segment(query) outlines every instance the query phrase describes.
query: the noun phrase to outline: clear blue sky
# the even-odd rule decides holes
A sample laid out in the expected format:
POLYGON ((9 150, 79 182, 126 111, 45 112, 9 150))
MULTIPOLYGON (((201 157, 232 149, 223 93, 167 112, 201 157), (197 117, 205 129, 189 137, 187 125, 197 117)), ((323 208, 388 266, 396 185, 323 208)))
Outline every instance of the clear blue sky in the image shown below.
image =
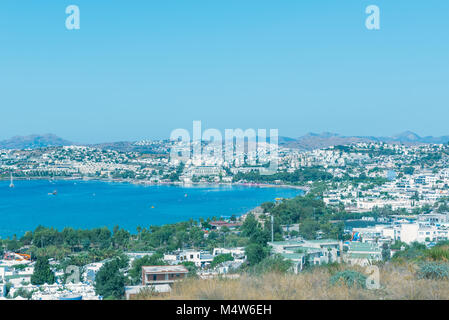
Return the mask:
POLYGON ((410 129, 421 135, 449 135, 449 1, 363 0, 304 1, 300 0, 144 0, 140 1, 60 0, 1 0, 0 5, 0 139, 35 133, 53 133, 70 140, 80 142, 96 142, 168 137, 172 129, 181 128, 191 129, 193 120, 201 120, 204 128, 278 128, 280 135, 297 137, 306 133, 328 131, 348 135, 391 135, 410 129), (379 5, 381 12, 381 31, 370 31, 365 28, 365 7, 371 4, 379 5), (81 30, 68 31, 65 27, 65 7, 71 4, 79 5, 81 13, 81 30))

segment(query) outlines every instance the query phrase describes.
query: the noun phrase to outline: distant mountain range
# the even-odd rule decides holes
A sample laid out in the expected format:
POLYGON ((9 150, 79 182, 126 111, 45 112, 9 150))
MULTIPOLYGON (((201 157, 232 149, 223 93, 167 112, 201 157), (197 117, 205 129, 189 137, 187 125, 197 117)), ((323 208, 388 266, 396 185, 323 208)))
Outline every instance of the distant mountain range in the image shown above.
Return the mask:
POLYGON ((383 142, 387 143, 411 145, 433 143, 434 144, 445 144, 449 142, 449 136, 434 137, 432 136, 421 137, 415 133, 410 131, 405 131, 405 132, 389 137, 361 136, 344 136, 334 133, 325 132, 320 134, 310 133, 296 139, 285 137, 279 137, 279 145, 286 147, 304 150, 310 150, 338 145, 345 145, 362 142, 383 142))
POLYGON ((130 152, 132 151, 146 153, 158 153, 159 150, 153 146, 135 145, 134 142, 125 141, 117 142, 93 144, 83 144, 77 143, 63 139, 53 134, 46 134, 42 135, 32 134, 34 135, 22 136, 15 136, 6 140, 0 141, 0 149, 34 149, 48 147, 54 147, 75 145, 96 147, 102 149, 108 149, 126 152, 130 152))
POLYGON ((73 143, 69 141, 63 139, 53 134, 38 135, 34 135, 22 136, 15 136, 11 138, 6 140, 0 141, 0 148, 5 149, 28 149, 28 148, 32 149, 45 147, 58 146, 73 145, 73 143))
MULTIPOLYGON (((359 136, 344 136, 334 133, 325 132, 320 134, 313 133, 309 133, 298 138, 283 137, 279 137, 279 145, 286 147, 303 150, 312 150, 337 145, 345 145, 362 142, 378 142, 393 143, 411 145, 431 143, 438 144, 445 144, 449 142, 449 136, 434 137, 432 136, 421 137, 415 133, 410 131, 405 132, 389 137, 359 136)), ((39 135, 16 136, 6 140, 0 141, 0 149, 25 149, 29 148, 33 149, 38 148, 55 146, 82 145, 61 138, 53 134, 39 135)), ((88 145, 100 148, 117 150, 122 151, 130 151, 151 152, 152 147, 143 146, 134 144, 134 142, 123 141, 121 142, 114 142, 88 145)))

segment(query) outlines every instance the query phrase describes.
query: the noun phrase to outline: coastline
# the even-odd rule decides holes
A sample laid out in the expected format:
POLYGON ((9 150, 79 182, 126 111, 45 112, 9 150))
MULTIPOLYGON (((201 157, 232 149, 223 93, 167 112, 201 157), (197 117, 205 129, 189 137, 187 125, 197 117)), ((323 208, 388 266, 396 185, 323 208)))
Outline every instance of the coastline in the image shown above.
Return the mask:
MULTIPOLYGON (((194 182, 186 183, 179 181, 171 181, 153 182, 146 180, 126 179, 116 178, 106 179, 95 177, 49 177, 15 177, 14 180, 17 181, 48 180, 53 181, 98 181, 103 182, 126 183, 137 185, 151 186, 164 185, 169 185, 185 187, 194 186, 245 186, 250 187, 273 188, 286 188, 302 190, 306 195, 311 188, 307 186, 300 186, 285 184, 254 183, 246 182, 248 183, 238 182, 194 182)), ((0 176, 0 181, 9 181, 9 177, 1 178, 0 176)))

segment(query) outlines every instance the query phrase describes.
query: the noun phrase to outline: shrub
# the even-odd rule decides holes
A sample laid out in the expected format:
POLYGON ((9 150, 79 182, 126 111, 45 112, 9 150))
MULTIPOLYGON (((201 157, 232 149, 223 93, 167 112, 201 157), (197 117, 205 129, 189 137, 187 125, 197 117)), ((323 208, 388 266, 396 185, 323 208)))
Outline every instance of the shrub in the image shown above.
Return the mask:
POLYGON ((275 255, 265 258, 262 261, 255 265, 250 269, 250 273, 255 274, 260 274, 272 272, 277 273, 286 273, 292 266, 292 262, 283 258, 282 256, 275 254, 275 255))
POLYGON ((335 273, 330 279, 330 283, 333 285, 344 284, 349 287, 356 287, 365 288, 366 286, 366 281, 367 277, 361 273, 356 271, 350 270, 346 270, 335 273))
POLYGON ((391 249, 396 250, 400 250, 402 246, 405 248, 409 247, 408 246, 407 244, 398 240, 396 240, 390 247, 391 249))
POLYGON ((423 279, 445 279, 449 278, 449 264, 445 263, 427 262, 428 263, 421 264, 419 271, 417 272, 418 278, 423 279))
POLYGON ((13 298, 15 298, 19 296, 28 299, 29 301, 32 297, 33 292, 27 290, 23 288, 20 288, 14 292, 13 298))
POLYGON ((422 259, 423 255, 425 254, 426 248, 422 248, 421 246, 413 245, 402 251, 398 251, 394 254, 393 258, 397 260, 400 258, 402 258, 406 260, 418 260, 422 259))
POLYGON ((440 241, 434 246, 437 247, 449 246, 449 240, 441 240, 443 241, 440 241))
POLYGON ((328 273, 333 274, 344 268, 344 266, 342 269, 342 264, 341 264, 337 262, 333 262, 331 263, 324 264, 321 266, 325 268, 330 272, 328 273))
POLYGON ((435 247, 425 252, 425 257, 429 258, 430 260, 437 261, 449 261, 449 251, 446 247, 438 246, 440 247, 435 247))
POLYGON ((187 268, 187 269, 189 272, 187 276, 190 277, 194 277, 194 278, 198 277, 197 272, 197 268, 194 262, 190 261, 185 261, 180 264, 183 265, 187 268))
POLYGON ((267 255, 267 253, 263 246, 259 244, 254 243, 250 243, 245 249, 245 253, 247 257, 247 260, 250 265, 255 265, 264 259, 267 255))

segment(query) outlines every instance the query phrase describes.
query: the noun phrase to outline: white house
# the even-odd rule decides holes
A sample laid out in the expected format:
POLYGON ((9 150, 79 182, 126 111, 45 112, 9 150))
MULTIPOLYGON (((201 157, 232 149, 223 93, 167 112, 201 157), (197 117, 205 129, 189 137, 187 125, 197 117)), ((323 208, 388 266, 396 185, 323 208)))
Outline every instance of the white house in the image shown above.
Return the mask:
POLYGON ((181 263, 186 261, 194 263, 197 267, 204 267, 211 263, 213 259, 213 255, 209 254, 208 252, 195 250, 184 250, 168 254, 164 254, 164 261, 168 262, 168 263, 173 265, 181 263))
POLYGON ((246 259, 245 252, 245 248, 243 247, 237 247, 235 248, 214 248, 213 251, 212 256, 216 257, 215 256, 223 254, 231 254, 234 259, 237 260, 244 260, 246 259))

